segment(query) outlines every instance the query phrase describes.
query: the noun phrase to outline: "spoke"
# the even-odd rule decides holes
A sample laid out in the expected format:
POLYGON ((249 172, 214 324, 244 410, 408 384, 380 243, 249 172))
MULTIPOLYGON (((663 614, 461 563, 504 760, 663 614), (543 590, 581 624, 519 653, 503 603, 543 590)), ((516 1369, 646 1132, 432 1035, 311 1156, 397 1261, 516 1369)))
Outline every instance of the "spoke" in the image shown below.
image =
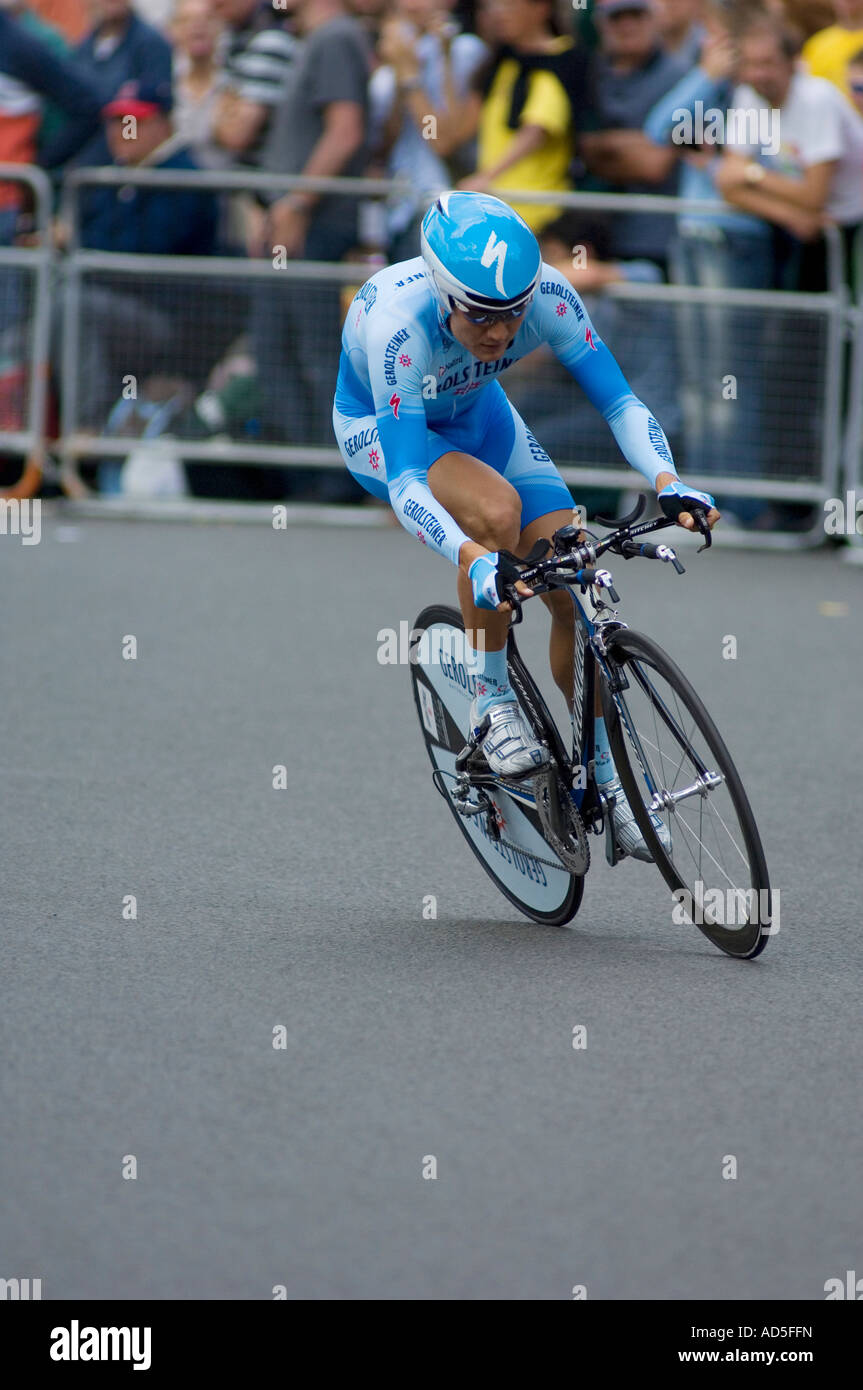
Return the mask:
MULTIPOLYGON (((657 690, 646 678, 639 662, 635 660, 632 664, 631 669, 635 682, 642 692, 655 706, 662 720, 677 743, 684 750, 684 756, 687 751, 692 755, 693 750, 687 748, 685 739, 679 726, 680 722, 675 723, 674 719, 657 690)), ((701 776, 707 769, 699 765, 696 759, 696 769, 701 776)), ((657 672, 658 678, 668 685, 667 679, 657 672)), ((673 696, 677 698, 673 687, 669 687, 673 696)))
MULTIPOLYGON (((692 742, 692 734, 695 729, 695 720, 693 715, 692 730, 687 734, 683 734, 682 727, 680 731, 684 738, 684 745, 681 751, 681 758, 675 776, 679 775, 682 765, 687 753, 687 746, 691 746, 692 742)), ((680 716, 679 702, 675 691, 674 697, 678 720, 678 724, 682 726, 682 720, 680 716)), ((697 765, 695 770, 697 771, 697 765)))
MULTIPOLYGON (((684 730, 684 722, 676 692, 672 691, 675 707, 675 716, 671 714, 658 692, 646 676, 639 663, 635 663, 633 671, 637 684, 648 701, 650 706, 656 738, 655 748, 660 760, 663 784, 668 790, 672 790, 681 771, 687 753, 691 753, 692 735, 696 727, 694 715, 692 717, 692 727, 688 734, 684 730), (657 714, 664 711, 663 725, 670 734, 674 732, 675 736, 674 740, 680 749, 680 760, 669 785, 666 773, 666 756, 661 746, 657 714), (668 726, 668 720, 676 725, 676 730, 672 731, 668 726)), ((693 764, 698 773, 698 763, 693 759, 693 764)), ((638 730, 639 739, 643 737, 638 730)))
MULTIPOLYGON (((733 848, 745 866, 749 868, 749 860, 747 855, 743 851, 735 838, 717 806, 715 806, 711 800, 710 806, 711 812, 711 822, 715 819, 721 825, 733 848)), ((704 808, 702 804, 701 810, 701 814, 703 818, 704 808)), ((717 851, 719 851, 719 847, 717 843, 717 851)), ((702 802, 705 798, 701 798, 702 802)))
MULTIPOLYGON (((661 784, 663 789, 667 790, 667 780, 665 756, 662 746, 660 749, 661 784)), ((660 741, 660 736, 657 717, 657 709, 655 701, 651 697, 650 705, 657 742, 658 745, 660 741)), ((648 689, 652 690, 648 682, 648 689)))
POLYGON ((642 745, 642 736, 636 725, 627 702, 623 697, 618 696, 618 707, 621 717, 621 723, 628 737, 636 756, 636 761, 641 770, 651 796, 657 791, 658 784, 654 778, 652 765, 642 745))
MULTIPOLYGON (((681 817, 679 823, 692 835, 697 839, 702 848, 715 865, 718 871, 731 887, 736 889, 737 886, 723 867, 711 852, 707 846, 700 840, 691 826, 681 817)), ((748 865, 748 861, 744 861, 748 865)))
MULTIPOLYGON (((681 817, 675 817, 673 822, 669 827, 672 837, 672 859, 675 845, 674 827, 679 823, 690 833, 699 845, 703 848, 702 842, 685 820, 681 817)), ((696 859, 691 847, 686 839, 684 839, 684 845, 692 859, 695 870, 700 879, 702 876, 702 870, 700 858, 696 859)))
MULTIPOLYGON (((697 717, 683 702, 674 687, 658 672, 650 668, 651 675, 663 684, 661 690, 647 677, 641 659, 632 663, 630 669, 634 678, 632 696, 637 690, 649 706, 650 714, 643 710, 636 716, 624 696, 620 702, 626 709, 625 729, 636 756, 639 750, 644 763, 643 775, 651 796, 655 788, 672 794, 682 785, 680 779, 686 765, 687 779, 690 767, 695 770, 696 780, 709 770, 713 755, 698 724, 697 717), (700 756, 703 741, 709 762, 703 762, 700 756), (651 728, 650 735, 642 731, 642 724, 651 728)), ((682 857, 684 850, 691 864, 690 872, 703 882, 705 864, 711 877, 715 874, 723 886, 739 891, 731 873, 738 858, 746 871, 745 882, 750 884, 752 873, 748 856, 740 842, 740 829, 733 801, 724 814, 717 804, 716 792, 724 790, 729 797, 727 779, 721 774, 721 786, 700 797, 697 811, 685 801, 677 803, 673 812, 658 812, 672 834, 672 860, 682 857), (726 867, 726 838, 736 853, 731 865, 726 867), (736 836, 730 828, 731 821, 739 827, 736 836)), ((682 878, 687 874, 676 864, 682 878)))
POLYGON ((734 836, 727 825, 718 809, 714 809, 714 814, 719 821, 726 833, 733 847, 737 852, 744 864, 749 868, 749 861, 748 856, 743 853, 734 836))

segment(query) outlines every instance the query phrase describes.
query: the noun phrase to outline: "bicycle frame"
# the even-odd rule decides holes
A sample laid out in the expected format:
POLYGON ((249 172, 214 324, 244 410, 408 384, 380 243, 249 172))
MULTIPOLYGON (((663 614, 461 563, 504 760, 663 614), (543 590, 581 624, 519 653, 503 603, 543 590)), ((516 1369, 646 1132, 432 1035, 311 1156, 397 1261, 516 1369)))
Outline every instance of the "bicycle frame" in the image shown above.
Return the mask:
POLYGON ((627 626, 617 619, 616 613, 591 595, 595 610, 593 619, 588 613, 583 598, 570 587, 569 591, 575 613, 573 683, 573 705, 571 719, 571 784, 576 805, 588 830, 603 818, 604 812, 595 780, 595 723, 596 669, 598 663, 612 688, 623 688, 618 684, 623 673, 612 669, 606 654, 606 633, 621 630, 627 626))
MULTIPOLYGON (((613 865, 619 856, 613 841, 609 800, 595 783, 595 728, 596 666, 600 668, 613 694, 629 687, 628 677, 607 649, 610 634, 628 629, 618 617, 617 609, 606 603, 601 595, 607 591, 613 605, 620 602, 609 571, 595 569, 597 559, 609 549, 628 559, 638 555, 672 562, 678 573, 685 572, 673 549, 644 543, 644 536, 674 524, 670 517, 637 525, 647 502, 642 494, 633 513, 617 522, 598 517, 599 523, 616 527, 612 535, 602 540, 577 541, 578 534, 590 537, 592 533, 568 525, 553 535, 554 558, 545 560, 549 542, 539 540, 526 561, 502 551, 508 560, 523 567, 520 576, 538 595, 554 589, 568 589, 575 611, 575 633, 570 753, 559 752, 560 771, 586 830, 599 834, 606 830, 606 856, 613 865), (589 593, 594 614, 588 613, 584 600, 589 593)), ((529 787, 482 772, 469 772, 470 747, 456 761, 456 770, 475 788, 499 786, 523 805, 536 806, 536 799, 529 787)), ((522 620, 522 599, 512 584, 504 590, 512 605, 511 629, 522 620)), ((629 730, 652 794, 656 795, 638 739, 624 708, 620 713, 629 730)), ((709 546, 710 534, 705 515, 693 507, 693 512, 709 546)), ((523 689, 519 692, 523 705, 530 707, 529 691, 523 689)), ((536 717, 533 722, 540 728, 543 721, 536 717)))
MULTIPOLYGON (((565 527, 554 535, 555 558, 548 562, 540 558, 548 547, 539 542, 526 562, 521 577, 539 594, 554 588, 567 588, 575 609, 571 751, 565 772, 576 807, 587 830, 599 834, 605 825, 609 863, 618 862, 610 830, 609 803, 595 782, 595 723, 596 669, 598 664, 613 694, 628 688, 628 677, 607 649, 610 634, 628 629, 618 617, 617 609, 604 601, 602 594, 607 591, 613 604, 619 603, 610 572, 594 568, 597 558, 610 549, 629 559, 639 555, 671 562, 679 574, 684 569, 670 547, 644 544, 644 536, 673 524, 670 518, 637 524, 647 502, 642 494, 634 511, 616 523, 599 517, 600 524, 615 526, 615 532, 603 541, 579 543, 575 527, 565 527), (589 593, 593 614, 588 613, 584 600, 589 593), (564 552, 564 545, 572 545, 571 553, 564 552)), ((632 728, 625 708, 621 711, 652 794, 656 795, 638 737, 632 728)), ((513 587, 506 590, 513 607, 512 627, 522 620, 522 605, 513 587)), ((710 533, 704 515, 692 511, 709 547, 710 533)), ((678 733, 669 714, 668 726, 678 733)))

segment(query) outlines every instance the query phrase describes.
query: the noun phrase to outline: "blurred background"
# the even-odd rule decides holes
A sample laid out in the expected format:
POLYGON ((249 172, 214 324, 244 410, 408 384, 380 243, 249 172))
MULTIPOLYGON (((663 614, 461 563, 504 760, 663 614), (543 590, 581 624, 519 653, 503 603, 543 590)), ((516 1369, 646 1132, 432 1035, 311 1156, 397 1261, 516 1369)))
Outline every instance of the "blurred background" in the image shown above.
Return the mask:
MULTIPOLYGON (((718 495, 726 527, 753 544, 824 540, 824 503, 859 484, 863 378, 859 270, 863 209, 863 0, 587 0, 583 6, 535 0, 0 0, 0 485, 5 493, 81 499, 283 501, 375 508, 344 469, 332 436, 331 411, 342 320, 356 289, 378 268, 419 254, 419 222, 432 196, 449 185, 491 189, 516 205, 540 237, 544 256, 577 288, 635 390, 662 422, 683 475, 718 495)), ((590 512, 615 507, 632 480, 605 425, 548 351, 508 372, 507 391, 590 512)))

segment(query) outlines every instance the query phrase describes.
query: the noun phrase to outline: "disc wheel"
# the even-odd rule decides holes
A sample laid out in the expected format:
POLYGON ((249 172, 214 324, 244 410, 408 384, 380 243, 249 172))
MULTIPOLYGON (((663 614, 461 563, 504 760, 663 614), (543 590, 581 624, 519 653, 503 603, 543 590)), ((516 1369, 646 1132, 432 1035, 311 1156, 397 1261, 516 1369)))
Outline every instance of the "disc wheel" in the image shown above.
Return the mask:
MULTIPOLYGON (((497 838, 490 829, 487 814, 467 818, 460 813, 452 794, 456 779, 455 760, 466 744, 475 680, 461 615, 453 608, 435 605, 424 610, 415 623, 410 656, 410 670, 416 709, 429 758, 437 775, 435 780, 472 852, 501 892, 520 911, 536 922, 560 927, 574 918, 582 899, 584 878, 573 873, 562 863, 544 837, 541 818, 528 784, 518 784, 523 795, 533 800, 526 805, 498 782, 486 790, 493 808, 497 838)), ((543 704, 544 717, 553 724, 543 704)))

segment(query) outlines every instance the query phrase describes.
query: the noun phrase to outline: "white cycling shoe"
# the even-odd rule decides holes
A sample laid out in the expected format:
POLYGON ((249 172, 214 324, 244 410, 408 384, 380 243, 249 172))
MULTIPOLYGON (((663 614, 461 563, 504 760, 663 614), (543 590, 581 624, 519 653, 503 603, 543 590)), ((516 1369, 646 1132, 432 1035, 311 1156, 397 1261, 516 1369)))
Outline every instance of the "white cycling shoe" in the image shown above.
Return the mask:
MULTIPOLYGON (((619 777, 615 777, 611 782, 601 785, 599 789, 605 795, 613 795, 616 799, 611 815, 615 843, 623 854, 645 862, 654 862, 653 856, 648 848, 622 787, 619 777)), ((651 820, 661 845, 667 854, 671 855, 672 847, 671 837, 665 824, 657 814, 651 813, 651 820)))
MULTIPOLYGON (((548 750, 536 740, 525 721, 517 701, 513 700, 491 705, 487 712, 489 728, 478 744, 493 774, 504 777, 521 777, 530 772, 536 772, 549 761, 548 750)), ((477 714, 477 701, 473 700, 470 711, 470 732, 475 736, 485 717, 477 714)))

